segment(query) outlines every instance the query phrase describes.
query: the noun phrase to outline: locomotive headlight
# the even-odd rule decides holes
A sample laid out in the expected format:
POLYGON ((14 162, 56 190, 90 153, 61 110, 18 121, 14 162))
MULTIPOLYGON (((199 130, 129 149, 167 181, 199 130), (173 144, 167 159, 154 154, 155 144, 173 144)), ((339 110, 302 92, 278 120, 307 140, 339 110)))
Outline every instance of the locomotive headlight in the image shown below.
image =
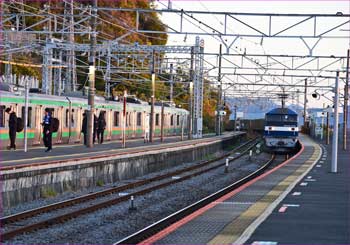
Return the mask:
POLYGON ((273 128, 271 127, 269 127, 269 130, 273 130, 273 128))
POLYGON ((295 131, 295 128, 291 128, 292 131, 295 131))

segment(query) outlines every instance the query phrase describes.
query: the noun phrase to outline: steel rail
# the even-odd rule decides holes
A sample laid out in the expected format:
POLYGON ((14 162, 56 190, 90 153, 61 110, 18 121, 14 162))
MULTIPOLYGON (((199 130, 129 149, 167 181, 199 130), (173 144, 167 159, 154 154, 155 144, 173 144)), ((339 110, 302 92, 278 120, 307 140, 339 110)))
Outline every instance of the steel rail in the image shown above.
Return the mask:
POLYGON ((161 231, 170 225, 189 215, 194 212, 203 207, 215 201, 226 194, 236 189, 244 184, 260 175, 268 168, 275 158, 274 154, 263 166, 256 171, 243 178, 224 188, 218 191, 213 194, 206 197, 197 202, 186 207, 172 214, 149 226, 113 244, 113 245, 120 244, 136 244, 141 242, 155 234, 161 231))
MULTIPOLYGON (((30 210, 1 218, 0 221, 3 225, 13 223, 17 221, 36 216, 36 215, 75 205, 87 201, 95 199, 114 193, 127 190, 154 182, 162 180, 169 177, 201 168, 211 163, 222 159, 230 155, 243 147, 248 146, 248 148, 244 150, 237 156, 230 158, 229 161, 233 161, 239 158, 258 143, 258 139, 256 138, 239 146, 227 153, 217 158, 202 162, 200 164, 155 177, 118 187, 114 187, 109 189, 75 198, 65 201, 30 210)), ((5 232, 1 235, 1 241, 7 240, 20 234, 47 227, 58 223, 62 223, 73 218, 119 203, 129 200, 131 196, 137 196, 144 195, 151 192, 185 180, 204 173, 218 168, 226 164, 224 162, 219 164, 187 175, 179 178, 131 193, 124 196, 101 202, 88 207, 66 213, 67 214, 60 215, 26 226, 5 232)))

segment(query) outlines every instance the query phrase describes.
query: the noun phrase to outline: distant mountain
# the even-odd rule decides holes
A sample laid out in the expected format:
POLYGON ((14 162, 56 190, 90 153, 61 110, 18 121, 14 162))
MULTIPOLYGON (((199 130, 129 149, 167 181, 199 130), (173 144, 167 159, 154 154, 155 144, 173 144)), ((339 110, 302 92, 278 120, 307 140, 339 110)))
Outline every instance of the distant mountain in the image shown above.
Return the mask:
MULTIPOLYGON (((237 106, 237 112, 243 112, 243 119, 261 119, 265 117, 265 113, 275 108, 280 107, 281 107, 281 104, 277 103, 274 101, 270 100, 270 98, 266 98, 252 99, 248 97, 241 97, 239 98, 227 98, 226 100, 226 104, 228 104, 232 113, 230 116, 230 120, 234 120, 235 116, 235 106, 237 106)), ((290 104, 292 105, 287 105, 287 107, 297 112, 298 113, 302 112, 302 107, 295 105, 290 104)))
MULTIPOLYGON (((237 112, 243 112, 243 119, 253 120, 254 119, 262 119, 265 117, 265 113, 277 107, 281 107, 280 104, 270 100, 269 98, 264 98, 254 99, 247 97, 242 97, 238 98, 226 98, 226 103, 229 107, 231 111, 230 120, 235 120, 235 106, 237 106, 237 112)), ((299 114, 299 125, 303 125, 303 107, 297 105, 291 104, 287 104, 288 108, 293 110, 299 114)), ((322 108, 308 108, 307 111, 308 115, 314 114, 323 110, 322 108)), ((339 113, 339 124, 343 124, 343 113, 339 113)), ((333 125, 333 112, 330 119, 330 124, 333 125)), ((350 129, 350 119, 348 122, 348 126, 350 129)), ((350 106, 349 108, 349 119, 350 117, 350 106)), ((317 119, 317 122, 321 121, 317 119)))

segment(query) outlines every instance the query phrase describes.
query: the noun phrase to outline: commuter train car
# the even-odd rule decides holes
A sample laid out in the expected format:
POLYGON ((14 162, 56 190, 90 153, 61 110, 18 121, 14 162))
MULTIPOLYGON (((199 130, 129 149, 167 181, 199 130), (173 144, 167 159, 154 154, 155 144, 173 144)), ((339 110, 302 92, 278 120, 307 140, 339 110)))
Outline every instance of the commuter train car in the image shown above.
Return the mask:
POLYGON ((296 150, 298 146, 298 115, 293 111, 287 108, 276 108, 266 113, 265 118, 265 125, 264 136, 265 146, 268 151, 278 153, 285 153, 292 152, 296 150))
MULTIPOLYGON (((74 97, 56 96, 33 93, 29 93, 28 121, 27 129, 28 146, 43 145, 42 134, 42 121, 45 109, 48 108, 52 111, 54 117, 58 118, 60 123, 58 132, 53 133, 53 144, 80 143, 84 140, 81 131, 83 114, 88 108, 86 96, 74 97)), ((104 133, 106 141, 121 139, 122 135, 123 109, 123 102, 109 101, 101 97, 95 96, 95 115, 97 116, 104 110, 107 124, 104 133)), ((7 107, 10 107, 16 112, 17 116, 24 119, 25 109, 25 99, 23 93, 5 91, 4 88, 0 88, 1 92, 0 103, 0 139, 1 143, 0 148, 3 149, 9 145, 8 115, 5 111, 7 107)), ((145 126, 149 121, 151 108, 147 103, 129 103, 128 100, 126 110, 126 138, 140 138, 144 136, 145 126)), ((182 132, 186 133, 187 127, 187 123, 188 111, 173 107, 164 107, 164 136, 180 135, 182 132)), ((155 106, 154 129, 154 135, 159 137, 161 128, 161 106, 155 106)), ((21 146, 24 142, 24 132, 17 133, 16 145, 21 146)))

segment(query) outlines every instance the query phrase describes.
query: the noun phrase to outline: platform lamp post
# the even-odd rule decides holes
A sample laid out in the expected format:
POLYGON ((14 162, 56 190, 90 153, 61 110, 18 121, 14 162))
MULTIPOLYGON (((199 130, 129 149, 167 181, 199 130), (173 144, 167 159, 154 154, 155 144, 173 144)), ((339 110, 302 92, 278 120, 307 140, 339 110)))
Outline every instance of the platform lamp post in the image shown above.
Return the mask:
POLYGON ((96 41, 96 27, 97 5, 97 0, 92 0, 92 11, 91 24, 92 30, 90 47, 89 68, 89 83, 88 98, 87 131, 87 146, 89 147, 93 147, 93 131, 94 121, 93 123, 94 117, 94 107, 95 85, 95 63, 96 41))
POLYGON ((338 121, 339 97, 339 71, 337 71, 336 73, 335 88, 334 94, 335 92, 334 101, 334 126, 332 140, 332 153, 331 168, 331 172, 333 173, 337 173, 337 167, 338 147, 338 121))

